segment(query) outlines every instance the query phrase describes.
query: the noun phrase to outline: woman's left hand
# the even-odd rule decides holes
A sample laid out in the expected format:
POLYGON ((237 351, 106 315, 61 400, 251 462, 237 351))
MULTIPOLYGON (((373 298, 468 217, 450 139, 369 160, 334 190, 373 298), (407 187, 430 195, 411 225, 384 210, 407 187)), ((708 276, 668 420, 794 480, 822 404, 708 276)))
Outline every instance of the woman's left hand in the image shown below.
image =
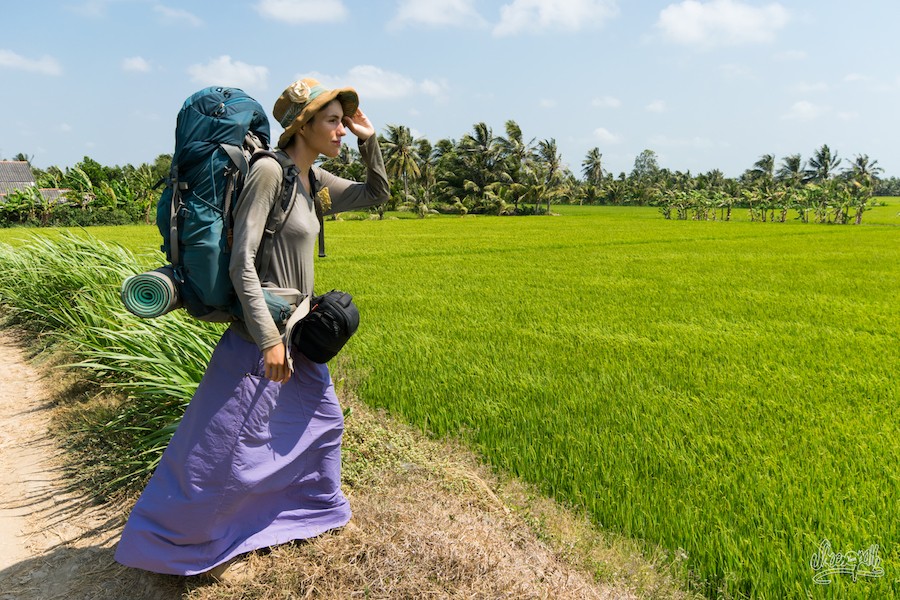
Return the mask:
POLYGON ((345 127, 351 131, 360 141, 365 141, 370 137, 375 134, 375 130, 368 118, 359 108, 352 117, 345 116, 342 121, 345 127))

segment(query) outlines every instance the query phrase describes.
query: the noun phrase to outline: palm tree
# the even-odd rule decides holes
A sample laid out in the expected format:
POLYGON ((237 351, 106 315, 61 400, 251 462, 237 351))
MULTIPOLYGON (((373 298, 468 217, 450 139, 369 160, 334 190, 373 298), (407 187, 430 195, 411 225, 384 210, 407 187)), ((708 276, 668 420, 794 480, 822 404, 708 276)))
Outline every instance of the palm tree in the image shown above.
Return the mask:
POLYGON ((864 154, 855 157, 854 161, 849 161, 851 166, 850 169, 850 177, 864 185, 872 185, 878 178, 878 174, 883 173, 883 169, 877 165, 878 161, 871 161, 868 155, 864 154))
POLYGON ((774 204, 775 196, 773 188, 774 182, 775 158, 773 154, 764 154, 754 164, 753 168, 749 172, 761 195, 762 213, 762 221, 766 222, 766 209, 771 208, 773 213, 771 218, 774 222, 774 204))
POLYGON ((851 164, 849 175, 849 179, 854 184, 853 195, 855 200, 854 205, 856 209, 855 224, 860 225, 863 213, 866 209, 867 203, 873 192, 875 183, 879 174, 883 172, 882 168, 877 166, 878 160, 871 161, 868 155, 863 154, 855 157, 851 164))
POLYGON ((361 181, 365 173, 365 166, 360 159, 359 152, 347 144, 342 144, 338 156, 323 161, 320 166, 324 169, 337 176, 356 181, 361 181))
POLYGON ((502 157, 502 149, 499 138, 494 137, 491 128, 482 122, 474 125, 472 134, 464 134, 458 145, 457 151, 462 172, 457 174, 462 177, 461 192, 474 207, 483 207, 488 203, 487 190, 490 184, 498 181, 511 184, 512 179, 507 170, 507 165, 503 164, 502 157))
POLYGON ((514 120, 508 120, 505 124, 506 136, 497 138, 497 141, 502 159, 507 163, 507 171, 513 181, 522 183, 532 165, 531 164, 533 149, 533 139, 526 143, 523 137, 522 130, 514 120))
POLYGON ((409 188, 408 181, 410 173, 413 177, 419 177, 420 173, 417 154, 412 135, 408 127, 401 125, 387 125, 386 130, 387 134, 382 140, 383 147, 385 152, 385 165, 389 175, 402 177, 404 187, 404 202, 409 200, 409 188))
POLYGON ((605 188, 605 194, 606 202, 610 204, 619 205, 623 204, 626 200, 628 196, 628 184, 624 176, 609 182, 605 188))
POLYGON ((424 197, 423 201, 426 206, 430 205, 432 193, 436 180, 436 168, 438 156, 435 147, 425 138, 416 139, 415 147, 421 181, 424 191, 424 197))
POLYGON ((765 179, 770 180, 774 178, 775 158, 773 154, 764 154, 755 162, 753 167, 750 172, 755 179, 765 179))
POLYGON ((582 163, 582 172, 587 182, 593 185, 600 185, 603 179, 602 158, 599 148, 595 147, 589 151, 582 163))
POLYGON ((840 164, 840 159, 837 153, 833 153, 826 143, 823 146, 814 152, 813 156, 809 161, 810 169, 806 170, 809 178, 817 183, 826 181, 830 179, 835 175, 835 171, 840 164))
POLYGON ((554 138, 539 141, 536 153, 536 158, 542 163, 544 176, 544 183, 546 184, 545 195, 547 199, 547 214, 550 214, 550 204, 552 196, 557 192, 561 174, 561 157, 554 138))
POLYGON ((793 188, 797 188, 804 182, 805 176, 805 165, 799 153, 784 157, 775 175, 777 180, 793 188))

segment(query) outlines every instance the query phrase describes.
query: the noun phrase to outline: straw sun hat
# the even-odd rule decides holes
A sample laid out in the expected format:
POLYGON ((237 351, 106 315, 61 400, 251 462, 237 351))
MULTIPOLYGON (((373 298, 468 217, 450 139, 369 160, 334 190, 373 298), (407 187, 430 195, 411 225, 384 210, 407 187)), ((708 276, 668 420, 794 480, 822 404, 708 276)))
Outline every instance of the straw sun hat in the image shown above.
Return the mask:
POLYGON ((342 105, 345 117, 355 115, 359 105, 358 93, 352 87, 329 90, 323 87, 316 79, 304 78, 287 87, 276 101, 273 110, 273 115, 285 130, 278 139, 278 148, 284 148, 295 133, 306 123, 311 119, 314 114, 334 99, 338 99, 342 105))

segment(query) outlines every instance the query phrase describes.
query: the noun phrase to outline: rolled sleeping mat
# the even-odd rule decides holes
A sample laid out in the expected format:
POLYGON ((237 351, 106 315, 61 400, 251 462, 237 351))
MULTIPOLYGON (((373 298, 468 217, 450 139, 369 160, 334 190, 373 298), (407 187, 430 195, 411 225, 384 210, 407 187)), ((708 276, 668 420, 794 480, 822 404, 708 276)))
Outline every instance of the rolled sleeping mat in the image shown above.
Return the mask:
POLYGON ((127 309, 138 317, 147 318, 159 317, 182 306, 172 266, 165 266, 155 270, 128 277, 123 283, 121 291, 121 299, 127 309))

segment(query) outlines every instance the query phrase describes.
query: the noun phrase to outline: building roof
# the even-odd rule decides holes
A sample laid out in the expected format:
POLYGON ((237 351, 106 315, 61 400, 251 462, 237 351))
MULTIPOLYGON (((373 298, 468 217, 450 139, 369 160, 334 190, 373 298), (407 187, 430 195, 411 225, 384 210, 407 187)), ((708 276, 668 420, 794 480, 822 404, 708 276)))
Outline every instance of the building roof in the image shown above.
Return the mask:
POLYGON ((21 183, 34 185, 35 181, 30 164, 25 161, 0 161, 0 183, 21 183))
POLYGON ((72 190, 65 188, 41 188, 39 191, 48 202, 52 204, 61 202, 66 200, 65 194, 72 190))
MULTIPOLYGON (((0 202, 5 201, 3 197, 16 190, 35 186, 36 182, 29 163, 24 161, 0 161, 0 202)), ((52 204, 56 204, 66 201, 65 194, 71 190, 64 188, 40 188, 39 192, 46 201, 52 204)))
POLYGON ((0 161, 0 195, 5 195, 17 189, 34 186, 36 182, 29 163, 25 161, 0 161))

